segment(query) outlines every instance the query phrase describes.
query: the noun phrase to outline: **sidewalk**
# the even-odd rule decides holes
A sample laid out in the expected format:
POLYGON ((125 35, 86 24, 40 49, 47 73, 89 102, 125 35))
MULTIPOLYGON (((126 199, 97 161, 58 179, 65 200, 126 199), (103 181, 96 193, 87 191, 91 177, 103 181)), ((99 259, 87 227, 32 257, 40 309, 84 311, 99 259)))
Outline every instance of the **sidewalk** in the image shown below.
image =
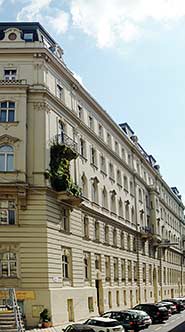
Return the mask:
POLYGON ((81 320, 77 322, 70 322, 63 324, 59 326, 52 327, 46 328, 35 328, 27 330, 25 331, 28 332, 63 332, 63 329, 69 325, 71 324, 78 323, 82 324, 85 320, 84 318, 83 320, 81 320))

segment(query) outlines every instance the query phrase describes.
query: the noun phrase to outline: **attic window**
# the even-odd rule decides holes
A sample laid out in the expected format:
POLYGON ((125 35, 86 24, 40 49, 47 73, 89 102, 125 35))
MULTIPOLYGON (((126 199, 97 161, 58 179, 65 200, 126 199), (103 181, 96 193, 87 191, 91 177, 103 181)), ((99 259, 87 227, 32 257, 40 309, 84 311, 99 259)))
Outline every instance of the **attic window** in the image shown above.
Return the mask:
POLYGON ((24 33, 24 40, 30 42, 28 41, 33 41, 33 33, 24 33))
POLYGON ((16 40, 17 36, 14 32, 10 33, 8 36, 9 40, 13 41, 16 40))

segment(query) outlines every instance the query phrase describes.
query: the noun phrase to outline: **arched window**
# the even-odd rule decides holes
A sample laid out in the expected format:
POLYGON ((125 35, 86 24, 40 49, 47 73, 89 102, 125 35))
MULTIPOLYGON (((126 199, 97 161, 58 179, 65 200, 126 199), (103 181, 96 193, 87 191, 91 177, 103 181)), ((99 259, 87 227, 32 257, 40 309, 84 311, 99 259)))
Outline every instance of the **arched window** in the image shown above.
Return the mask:
POLYGON ((0 103, 0 122, 14 122, 15 120, 15 102, 9 101, 5 101, 0 103))
POLYGON ((98 184, 99 182, 97 178, 96 177, 93 179, 92 188, 92 201, 98 204, 98 184))
POLYGON ((88 188, 87 179, 84 173, 83 174, 81 178, 82 184, 82 193, 84 197, 88 197, 88 188))
POLYGON ((123 217, 123 204, 121 198, 119 200, 119 216, 122 217, 123 217))
POLYGON ((113 191, 111 191, 111 212, 116 213, 116 193, 113 189, 113 191))
POLYGON ((104 208, 108 208, 108 204, 107 191, 105 187, 104 187, 102 191, 102 207, 104 208))
POLYGON ((14 171, 14 151, 12 146, 6 145, 4 145, 0 147, 0 171, 6 172, 10 171, 14 171))

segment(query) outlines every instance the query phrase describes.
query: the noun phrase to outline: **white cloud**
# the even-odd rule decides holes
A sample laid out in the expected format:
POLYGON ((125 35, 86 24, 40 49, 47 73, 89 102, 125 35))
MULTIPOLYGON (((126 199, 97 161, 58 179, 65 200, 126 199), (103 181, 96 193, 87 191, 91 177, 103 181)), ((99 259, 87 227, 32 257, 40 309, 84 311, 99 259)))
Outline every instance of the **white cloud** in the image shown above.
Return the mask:
MULTIPOLYGON (((71 19, 73 27, 80 30, 84 33, 95 39, 98 47, 115 47, 121 42, 128 43, 142 37, 145 33, 150 34, 151 25, 148 24, 152 21, 162 25, 170 27, 179 20, 185 17, 185 0, 67 0, 66 3, 68 6, 68 13, 63 8, 59 9, 59 5, 61 8, 63 4, 58 3, 58 10, 55 5, 55 0, 22 0, 24 5, 16 17, 18 21, 33 21, 38 20, 43 24, 47 26, 48 25, 58 33, 66 33, 71 19)), ((3 0, 0 0, 0 5, 3 0)))
POLYGON ((17 15, 17 20, 20 21, 33 21, 40 20, 42 16, 42 10, 48 8, 52 0, 30 0, 27 5, 21 9, 21 10, 17 15))
POLYGON ((110 47, 121 41, 130 42, 138 38, 143 34, 145 29, 144 25, 149 19, 161 23, 171 23, 185 17, 185 0, 105 0, 71 0, 71 12, 73 24, 91 37, 94 37, 99 47, 110 47))

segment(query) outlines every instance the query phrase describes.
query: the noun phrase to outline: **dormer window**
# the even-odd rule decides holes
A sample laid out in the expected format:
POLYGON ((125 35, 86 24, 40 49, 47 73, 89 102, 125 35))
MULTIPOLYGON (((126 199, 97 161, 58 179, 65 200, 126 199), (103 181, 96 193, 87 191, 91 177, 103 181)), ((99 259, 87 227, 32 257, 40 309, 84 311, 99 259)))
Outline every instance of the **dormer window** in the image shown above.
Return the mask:
POLYGON ((16 69, 5 69, 4 72, 4 79, 7 80, 15 80, 16 79, 16 75, 17 73, 16 69))
POLYGON ((24 40, 28 42, 32 42, 33 40, 33 33, 24 33, 24 40))

